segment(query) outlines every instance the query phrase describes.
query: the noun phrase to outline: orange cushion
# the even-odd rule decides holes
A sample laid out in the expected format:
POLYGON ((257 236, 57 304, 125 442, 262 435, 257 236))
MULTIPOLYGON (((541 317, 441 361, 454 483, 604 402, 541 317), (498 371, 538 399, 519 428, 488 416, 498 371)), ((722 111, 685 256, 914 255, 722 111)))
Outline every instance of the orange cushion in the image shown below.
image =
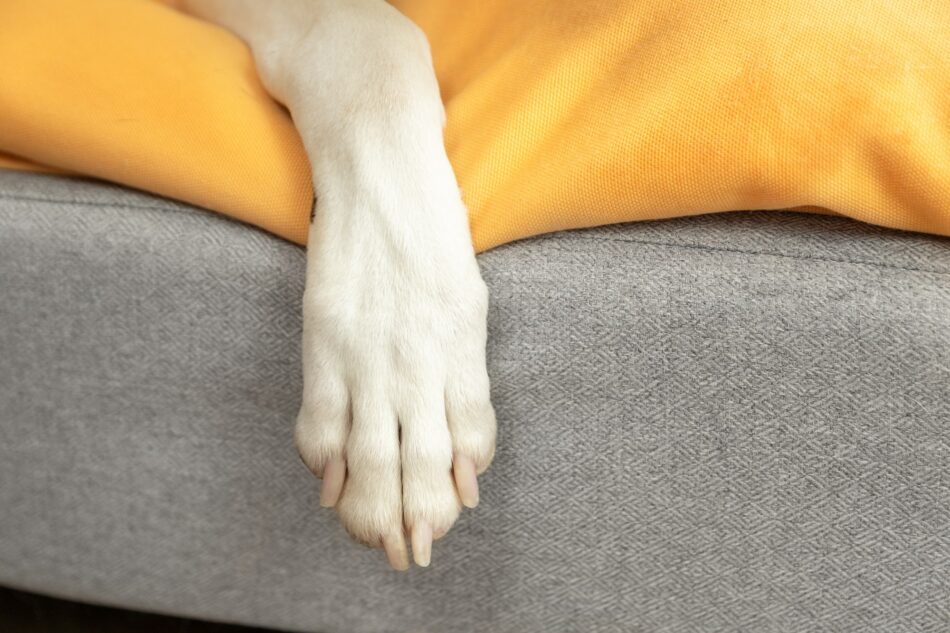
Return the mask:
MULTIPOLYGON (((751 0, 690 1, 400 0, 392 2, 428 33, 447 111, 446 145, 468 205, 473 238, 478 252, 518 238, 561 229, 726 210, 816 207, 879 225, 950 236, 950 4, 931 0, 792 0, 778 4, 751 0)), ((34 163, 109 179, 217 210, 303 244, 312 194, 303 147, 285 111, 264 93, 247 49, 235 36, 151 0, 2 0, 0 12, 0 150, 34 163)), ((25 166, 8 156, 0 164, 25 166)))

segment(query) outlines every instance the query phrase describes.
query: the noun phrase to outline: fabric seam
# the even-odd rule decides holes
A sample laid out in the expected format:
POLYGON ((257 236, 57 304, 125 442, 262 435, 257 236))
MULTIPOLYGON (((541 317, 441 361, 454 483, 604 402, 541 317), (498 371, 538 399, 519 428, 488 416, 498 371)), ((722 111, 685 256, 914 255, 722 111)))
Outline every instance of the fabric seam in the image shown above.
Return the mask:
POLYGON ((617 238, 574 235, 569 237, 551 234, 545 237, 551 239, 569 241, 583 240, 592 241, 623 242, 654 246, 673 247, 714 252, 736 253, 760 256, 770 256, 809 261, 820 261, 858 265, 863 265, 898 270, 943 275, 950 275, 950 271, 944 270, 904 266, 877 261, 859 260, 818 256, 800 255, 770 251, 745 250, 737 248, 721 247, 698 244, 680 243, 675 243, 627 238, 617 238))
MULTIPOLYGON (((677 243, 629 238, 598 237, 575 234, 565 235, 560 232, 535 236, 546 240, 563 241, 584 241, 617 242, 715 252, 778 257, 804 261, 821 261, 835 263, 870 266, 888 269, 941 275, 945 276, 950 275, 950 271, 897 265, 879 261, 855 260, 840 258, 800 255, 771 251, 748 250, 736 248, 721 247, 699 244, 677 243)), ((80 205, 89 207, 124 208, 182 213, 190 213, 196 210, 212 214, 225 219, 231 218, 199 207, 179 206, 172 201, 165 205, 148 205, 47 198, 0 193, 0 200, 80 205)))

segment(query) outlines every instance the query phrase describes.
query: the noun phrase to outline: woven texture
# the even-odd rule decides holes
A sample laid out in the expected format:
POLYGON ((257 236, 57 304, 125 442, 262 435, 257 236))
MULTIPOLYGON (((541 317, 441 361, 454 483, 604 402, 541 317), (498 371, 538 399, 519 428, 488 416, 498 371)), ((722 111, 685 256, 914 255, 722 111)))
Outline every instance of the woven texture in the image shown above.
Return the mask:
POLYGON ((317 508, 317 486, 292 449, 292 425, 300 395, 299 316, 305 258, 300 248, 222 217, 113 187, 44 177, 0 175, 0 583, 94 602, 324 633, 486 631, 494 633, 611 632, 945 632, 950 616, 950 240, 880 230, 843 219, 787 213, 711 216, 559 233, 506 245, 478 257, 491 294, 488 359, 500 429, 497 458, 482 481, 482 500, 435 549, 432 568, 388 572, 381 554, 351 544, 331 513, 317 508))
MULTIPOLYGON (((392 0, 428 37, 446 111, 445 145, 468 206, 473 243, 479 252, 517 239, 563 229, 740 209, 820 208, 878 225, 950 236, 950 3, 933 0, 637 0, 392 0)), ((0 19, 0 150, 35 162, 126 184, 229 214, 302 244, 306 239, 312 192, 308 163, 289 117, 264 92, 247 48, 231 34, 150 0, 1 0, 0 19)))

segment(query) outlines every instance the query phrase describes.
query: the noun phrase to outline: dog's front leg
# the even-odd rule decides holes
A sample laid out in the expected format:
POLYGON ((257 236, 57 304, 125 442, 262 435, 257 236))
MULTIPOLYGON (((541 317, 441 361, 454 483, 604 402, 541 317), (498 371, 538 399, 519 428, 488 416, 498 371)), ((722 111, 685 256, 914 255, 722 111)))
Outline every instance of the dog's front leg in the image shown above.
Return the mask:
POLYGON ((349 534, 366 544, 384 547, 391 564, 398 569, 409 565, 405 534, 410 534, 416 563, 428 565, 432 539, 443 535, 456 520, 461 503, 473 507, 478 498, 476 475, 488 466, 494 452, 495 424, 485 363, 487 291, 476 264, 464 206, 442 142, 444 115, 426 38, 415 25, 382 0, 183 0, 181 8, 234 31, 251 46, 265 87, 288 107, 304 141, 312 167, 317 201, 309 235, 303 342, 304 395, 296 430, 297 446, 306 465, 322 479, 321 504, 336 507, 349 534))

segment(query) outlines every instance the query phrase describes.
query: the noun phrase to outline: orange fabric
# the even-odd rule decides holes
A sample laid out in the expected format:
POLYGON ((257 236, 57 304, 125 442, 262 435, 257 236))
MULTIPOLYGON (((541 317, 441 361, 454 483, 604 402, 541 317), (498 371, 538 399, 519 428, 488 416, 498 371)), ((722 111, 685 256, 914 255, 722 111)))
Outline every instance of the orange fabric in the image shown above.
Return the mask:
POLYGON ((0 153, 0 169, 27 171, 33 171, 58 174, 66 174, 66 171, 38 164, 12 156, 0 153))
MULTIPOLYGON (((819 208, 888 227, 950 235, 950 6, 931 0, 792 0, 778 4, 755 0, 677 1, 555 0, 397 0, 392 3, 427 32, 447 111, 446 145, 468 205, 473 238, 478 252, 518 238, 561 229, 736 209, 819 208)), ((306 158, 287 114, 263 92, 246 47, 232 35, 149 0, 2 0, 0 8, 0 149, 37 163, 120 182, 215 209, 303 244, 312 195, 306 158)))
POLYGON ((115 181, 217 210, 302 244, 306 241, 312 195, 308 161, 289 115, 263 91, 246 45, 229 33, 150 0, 0 0, 0 150, 37 163, 115 181))

